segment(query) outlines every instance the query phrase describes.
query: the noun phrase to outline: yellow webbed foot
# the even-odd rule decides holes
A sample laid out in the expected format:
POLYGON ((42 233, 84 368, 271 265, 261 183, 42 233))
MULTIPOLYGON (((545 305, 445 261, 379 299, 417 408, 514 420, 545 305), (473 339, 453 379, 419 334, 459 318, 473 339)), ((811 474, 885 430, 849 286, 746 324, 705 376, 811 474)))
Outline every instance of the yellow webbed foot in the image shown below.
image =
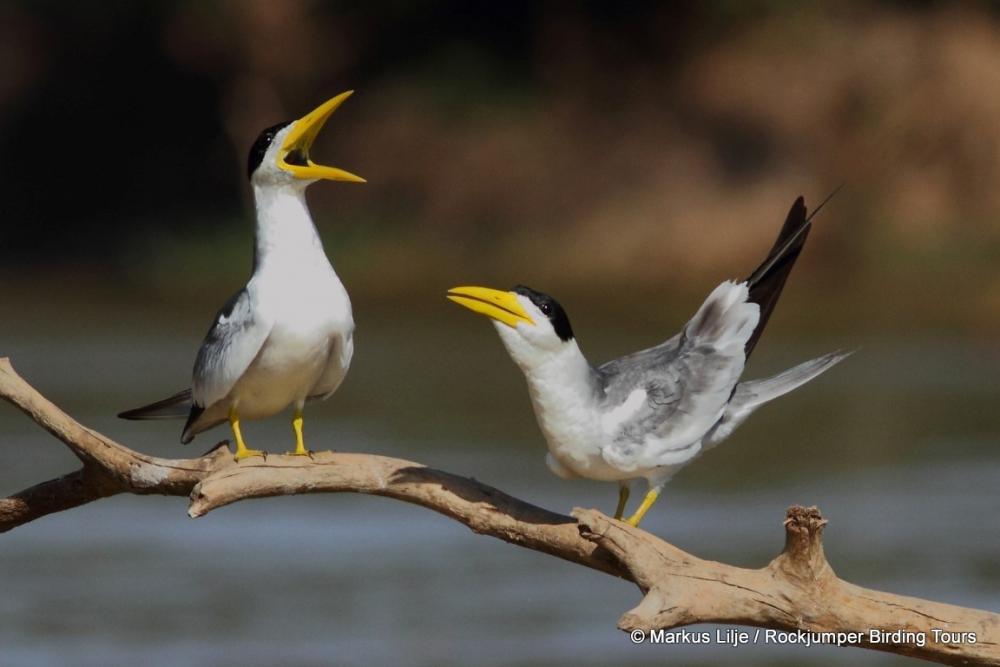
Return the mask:
POLYGON ((252 450, 247 448, 242 436, 239 421, 238 412, 234 406, 229 413, 229 420, 236 444, 237 449, 234 455, 234 461, 238 462, 243 459, 258 456, 263 457, 266 461, 267 453, 260 450, 252 450))
POLYGON ((311 450, 305 448, 304 446, 300 448, 297 446, 295 450, 284 453, 290 456, 307 456, 313 459, 314 452, 311 450))
POLYGON ((243 459, 253 457, 263 457, 266 461, 267 455, 265 451, 249 449, 245 447, 241 448, 238 447, 236 452, 234 455, 234 461, 238 462, 243 459))

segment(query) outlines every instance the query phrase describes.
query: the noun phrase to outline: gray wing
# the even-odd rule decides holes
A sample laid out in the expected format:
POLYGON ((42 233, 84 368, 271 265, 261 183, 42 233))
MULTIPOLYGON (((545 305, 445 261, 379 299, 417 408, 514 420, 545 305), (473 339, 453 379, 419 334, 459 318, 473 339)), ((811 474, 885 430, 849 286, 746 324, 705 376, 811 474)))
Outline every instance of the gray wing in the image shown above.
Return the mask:
POLYGON ((192 385, 193 405, 207 408, 225 397, 254 360, 270 333, 271 322, 263 320, 254 310, 250 293, 244 288, 232 296, 219 311, 199 350, 194 367, 192 385))
POLYGON ((605 389, 604 413, 608 420, 603 427, 612 434, 613 443, 603 451, 604 459, 622 469, 672 464, 690 457, 690 451, 720 418, 743 371, 746 358, 745 346, 758 322, 759 310, 757 304, 747 302, 747 285, 725 282, 714 290, 680 334, 660 345, 605 364, 597 370, 605 389))

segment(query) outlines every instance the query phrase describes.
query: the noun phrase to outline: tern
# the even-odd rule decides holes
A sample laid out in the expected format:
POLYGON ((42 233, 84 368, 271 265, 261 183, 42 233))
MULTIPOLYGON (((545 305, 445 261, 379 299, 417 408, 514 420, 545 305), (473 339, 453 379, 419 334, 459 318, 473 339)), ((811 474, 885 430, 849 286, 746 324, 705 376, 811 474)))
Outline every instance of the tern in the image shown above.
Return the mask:
POLYGON ((622 519, 632 479, 647 479, 648 493, 628 522, 636 527, 659 496, 665 483, 684 465, 730 436, 758 407, 803 385, 844 359, 850 352, 834 352, 798 365, 775 376, 763 380, 740 381, 746 361, 758 341, 812 226, 801 196, 793 204, 778 237, 763 263, 744 281, 724 281, 714 289, 680 333, 655 346, 594 367, 582 354, 564 309, 552 297, 521 285, 509 291, 467 286, 450 289, 446 298, 491 319, 508 353, 524 373, 535 415, 549 447, 545 463, 556 476, 620 482, 616 519, 622 519))
POLYGON ((252 275, 247 283, 220 308, 197 354, 190 388, 156 403, 121 413, 120 418, 133 419, 187 418, 180 440, 187 445, 196 435, 228 420, 236 443, 235 460, 267 454, 247 447, 240 428, 241 419, 255 420, 273 416, 293 404, 294 455, 309 455, 303 436, 303 411, 306 401, 327 398, 337 390, 347 374, 353 354, 353 319, 350 298, 328 259, 306 203, 305 190, 311 184, 322 179, 362 183, 364 179, 337 168, 317 164, 309 158, 309 150, 329 116, 354 92, 349 90, 325 102, 302 118, 267 128, 259 136, 249 152, 248 171, 257 213, 252 275))

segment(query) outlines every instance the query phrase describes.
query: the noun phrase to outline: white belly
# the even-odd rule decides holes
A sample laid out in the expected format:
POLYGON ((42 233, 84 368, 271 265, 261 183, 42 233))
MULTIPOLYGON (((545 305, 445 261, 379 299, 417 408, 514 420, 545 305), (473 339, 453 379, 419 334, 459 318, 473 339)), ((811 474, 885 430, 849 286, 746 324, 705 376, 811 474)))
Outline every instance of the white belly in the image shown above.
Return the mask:
POLYGON ((662 453, 654 457, 644 456, 647 450, 654 449, 658 443, 648 442, 638 446, 634 452, 629 452, 627 456, 620 456, 619 447, 615 446, 611 437, 597 430, 583 431, 579 429, 553 429, 542 424, 542 429, 548 443, 550 454, 562 468, 579 477, 601 481, 617 481, 643 478, 649 480, 666 480, 685 464, 695 458, 701 452, 701 441, 697 440, 684 447, 662 453))
POLYGON ((580 441, 556 440, 546 433, 550 453, 562 467, 566 468, 578 477, 601 481, 615 481, 642 476, 632 471, 625 472, 608 464, 601 454, 600 443, 586 444, 582 447, 580 441))
POLYGON ((532 398, 539 424, 548 444, 551 455, 561 468, 579 477, 601 481, 616 481, 640 478, 653 479, 666 479, 700 452, 700 436, 682 445, 661 442, 651 435, 643 444, 623 445, 617 441, 620 426, 645 404, 646 392, 640 389, 631 394, 621 405, 608 411, 598 412, 594 407, 560 391, 550 391, 544 397, 533 393, 532 398))
POLYGON ((305 399, 318 393, 331 394, 346 374, 351 360, 353 324, 349 300, 338 280, 323 275, 300 282, 296 288, 275 293, 260 292, 259 307, 266 318, 273 322, 269 335, 257 356, 230 392, 230 402, 237 406, 241 416, 250 419, 262 419, 277 413, 294 403, 302 404, 305 399))
POLYGON ((231 403, 237 406, 241 416, 250 419, 261 419, 280 412, 292 403, 303 402, 324 372, 330 359, 331 340, 328 336, 301 337, 277 330, 268 338, 257 357, 242 377, 238 380, 231 393, 231 403))

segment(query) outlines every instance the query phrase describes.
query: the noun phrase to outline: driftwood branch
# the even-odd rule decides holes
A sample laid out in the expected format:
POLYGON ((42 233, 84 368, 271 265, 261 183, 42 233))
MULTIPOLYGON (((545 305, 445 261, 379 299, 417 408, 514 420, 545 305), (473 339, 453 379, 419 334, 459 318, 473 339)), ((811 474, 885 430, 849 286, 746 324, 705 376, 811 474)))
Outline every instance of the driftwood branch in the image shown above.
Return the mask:
POLYGON ((634 582, 645 595, 639 605, 621 617, 619 628, 647 641, 663 640, 666 631, 697 623, 736 624, 789 633, 815 633, 811 641, 871 648, 949 664, 1000 665, 1000 614, 863 589, 838 578, 824 557, 822 542, 823 520, 816 508, 791 507, 785 522, 786 542, 783 552, 762 569, 744 569, 697 558, 644 531, 591 510, 576 509, 570 517, 536 507, 479 482, 408 461, 374 455, 324 452, 311 457, 272 456, 235 463, 225 442, 198 459, 165 459, 140 454, 76 422, 24 381, 5 358, 0 358, 0 395, 64 443, 82 461, 81 469, 0 500, 0 533, 47 515, 120 493, 190 496, 189 515, 197 518, 214 509, 243 499, 292 494, 350 492, 380 495, 420 505, 463 523, 475 532, 549 554, 634 582))

